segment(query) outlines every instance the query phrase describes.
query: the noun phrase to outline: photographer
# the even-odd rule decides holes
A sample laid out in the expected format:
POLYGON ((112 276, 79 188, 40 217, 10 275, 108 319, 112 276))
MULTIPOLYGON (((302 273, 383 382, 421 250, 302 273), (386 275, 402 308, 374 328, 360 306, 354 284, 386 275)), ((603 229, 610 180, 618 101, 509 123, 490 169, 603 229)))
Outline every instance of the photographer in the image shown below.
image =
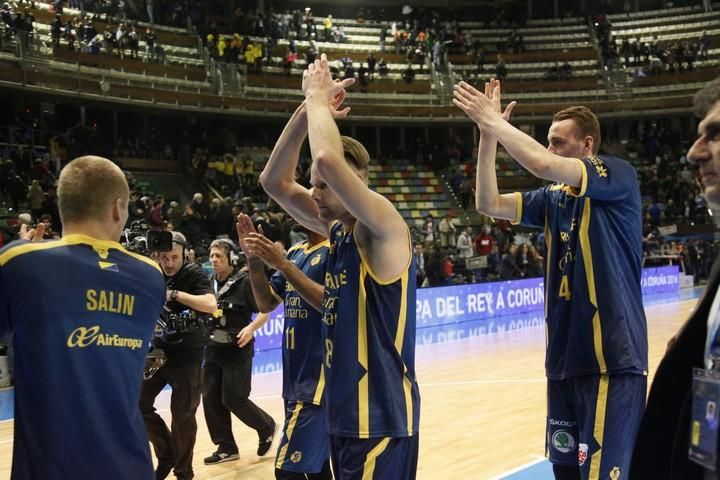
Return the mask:
POLYGON ((184 250, 189 246, 180 232, 172 232, 173 250, 160 253, 159 258, 167 287, 166 302, 166 327, 160 336, 156 335, 152 345, 165 351, 167 361, 153 377, 143 383, 140 406, 150 441, 153 445, 157 459, 156 480, 163 480, 173 468, 177 478, 185 480, 193 478, 192 461, 197 428, 195 414, 200 402, 202 385, 202 352, 207 339, 207 333, 201 322, 201 315, 215 312, 217 306, 207 277, 199 266, 185 262, 184 250), (170 430, 153 406, 155 399, 167 384, 172 386, 171 405, 172 422, 170 430))
POLYGON ((233 436, 230 412, 251 428, 257 431, 259 438, 257 456, 265 456, 271 448, 277 424, 269 415, 249 400, 254 342, 250 341, 241 348, 236 343, 236 337, 240 331, 251 323, 251 314, 258 311, 254 298, 250 281, 246 268, 239 268, 239 259, 230 240, 214 240, 210 247, 210 259, 214 273, 211 279, 212 288, 217 298, 220 315, 214 319, 217 323, 206 349, 203 373, 203 405, 209 432, 212 440, 219 448, 212 455, 204 459, 204 464, 211 465, 239 458, 237 445, 233 436))

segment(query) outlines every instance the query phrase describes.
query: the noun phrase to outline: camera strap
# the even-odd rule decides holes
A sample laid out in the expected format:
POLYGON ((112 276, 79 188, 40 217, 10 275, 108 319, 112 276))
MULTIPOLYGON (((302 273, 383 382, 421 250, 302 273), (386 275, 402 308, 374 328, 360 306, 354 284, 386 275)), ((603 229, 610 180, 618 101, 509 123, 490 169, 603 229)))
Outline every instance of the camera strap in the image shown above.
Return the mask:
POLYGON ((217 299, 220 299, 224 294, 228 292, 233 285, 247 276, 247 272, 241 270, 233 273, 228 279, 222 287, 218 291, 218 281, 214 275, 212 281, 213 290, 217 299))

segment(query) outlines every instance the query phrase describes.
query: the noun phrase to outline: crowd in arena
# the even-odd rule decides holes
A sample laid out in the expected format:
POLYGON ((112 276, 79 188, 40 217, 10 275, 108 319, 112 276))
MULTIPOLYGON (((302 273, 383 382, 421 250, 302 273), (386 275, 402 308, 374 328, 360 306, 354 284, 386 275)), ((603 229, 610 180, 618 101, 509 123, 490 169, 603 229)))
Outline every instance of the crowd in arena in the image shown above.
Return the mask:
POLYGON ((662 39, 656 33, 650 41, 643 40, 638 34, 635 39, 625 36, 620 40, 615 36, 611 21, 604 15, 598 15, 595 19, 595 31, 605 67, 610 70, 623 67, 632 69, 636 76, 659 75, 663 73, 674 72, 693 71, 697 61, 707 59, 711 44, 711 36, 704 30, 695 41, 672 39, 662 39))
MULTIPOLYGON (((195 193, 191 201, 183 204, 176 198, 165 198, 162 193, 135 188, 130 209, 130 221, 141 220, 158 230, 177 230, 183 232, 194 247, 190 252, 198 262, 206 261, 209 243, 218 236, 235 237, 234 220, 240 212, 251 215, 254 222, 262 224, 265 232, 288 248, 303 236, 289 216, 269 201, 256 180, 260 169, 270 153, 266 147, 239 147, 224 153, 212 151, 207 144, 173 145, 153 134, 146 139, 126 137, 110 147, 103 143, 95 125, 89 128, 76 125, 61 134, 41 136, 46 144, 40 149, 22 144, 38 135, 29 132, 40 122, 29 113, 17 119, 8 138, 20 146, 5 148, 0 165, 0 191, 7 207, 30 214, 33 222, 48 222, 47 238, 58 235, 59 222, 55 184, 61 165, 87 151, 107 151, 113 158, 152 158, 176 161, 192 174, 196 185, 209 185, 214 190, 195 193)), ((421 140, 407 151, 388 150, 377 162, 383 164, 409 159, 445 178, 459 205, 443 218, 426 217, 422 224, 409 222, 417 248, 419 285, 433 286, 540 276, 543 270, 543 235, 529 235, 504 221, 465 226, 456 215, 472 205, 475 170, 473 146, 452 135, 455 140, 443 145, 425 146, 421 140), (475 257, 483 257, 481 268, 466 261, 475 257)), ((692 169, 686 158, 688 139, 682 138, 664 122, 647 122, 638 138, 621 145, 608 145, 611 152, 630 159, 638 170, 644 201, 645 254, 650 256, 659 251, 674 256, 685 272, 695 274, 697 282, 706 278, 715 247, 713 243, 702 239, 688 239, 676 242, 664 241, 657 228, 689 220, 696 224, 710 223, 711 218, 692 169)), ((308 178, 309 158, 303 158, 297 178, 308 178)), ((5 230, 3 242, 8 242, 15 231, 5 230)), ((128 174, 131 187, 136 186, 132 174, 128 174)))

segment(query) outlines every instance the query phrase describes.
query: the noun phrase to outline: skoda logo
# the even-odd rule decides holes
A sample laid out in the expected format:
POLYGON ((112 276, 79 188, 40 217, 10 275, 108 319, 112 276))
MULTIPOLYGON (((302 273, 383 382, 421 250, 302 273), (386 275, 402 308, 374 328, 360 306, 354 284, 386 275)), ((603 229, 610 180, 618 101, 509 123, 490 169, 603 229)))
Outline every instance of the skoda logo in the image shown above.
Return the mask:
POLYGON ((553 434, 552 439, 552 444, 555 449, 561 453, 567 453, 573 451, 575 447, 575 440, 572 434, 567 431, 563 430, 559 430, 553 434))
POLYGON ((73 347, 84 348, 93 344, 95 341, 99 332, 100 328, 99 326, 94 326, 89 328, 83 327, 79 327, 72 332, 68 338, 67 342, 67 346, 72 348, 73 347))

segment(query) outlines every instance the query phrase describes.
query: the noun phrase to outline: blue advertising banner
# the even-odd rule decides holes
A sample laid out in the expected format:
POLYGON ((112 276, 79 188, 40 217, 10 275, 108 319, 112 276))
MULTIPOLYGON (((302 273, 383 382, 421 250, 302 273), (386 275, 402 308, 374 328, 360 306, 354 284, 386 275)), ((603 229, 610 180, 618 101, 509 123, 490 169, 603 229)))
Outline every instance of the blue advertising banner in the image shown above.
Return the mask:
MULTIPOLYGON (((541 277, 508 281, 418 289, 416 301, 417 328, 416 345, 431 344, 543 326, 544 322, 544 281, 541 277)), ((256 354, 253 371, 257 373, 270 373, 281 369, 281 351, 283 331, 283 310, 282 305, 273 311, 266 325, 255 333, 255 344, 256 354)), ((656 297, 677 294, 679 290, 679 270, 677 266, 644 268, 641 282, 643 295, 656 297)))

